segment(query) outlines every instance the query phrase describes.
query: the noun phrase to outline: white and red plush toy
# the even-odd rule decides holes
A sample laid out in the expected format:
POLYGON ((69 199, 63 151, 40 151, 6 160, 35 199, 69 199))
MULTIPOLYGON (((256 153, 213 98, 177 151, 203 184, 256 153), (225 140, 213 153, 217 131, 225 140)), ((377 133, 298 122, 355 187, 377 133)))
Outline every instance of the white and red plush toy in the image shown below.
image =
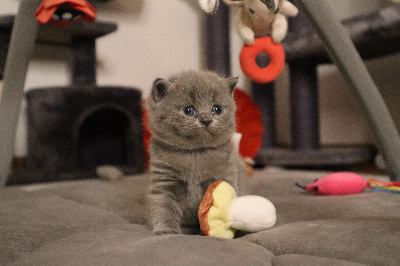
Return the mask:
POLYGON ((217 181, 210 185, 206 192, 200 205, 198 213, 200 224, 200 229, 204 235, 230 239, 234 238, 236 230, 240 230, 248 232, 256 232, 266 230, 271 228, 275 225, 276 219, 276 210, 274 206, 268 199, 258 196, 253 195, 237 197, 234 189, 231 185, 224 181, 217 181))

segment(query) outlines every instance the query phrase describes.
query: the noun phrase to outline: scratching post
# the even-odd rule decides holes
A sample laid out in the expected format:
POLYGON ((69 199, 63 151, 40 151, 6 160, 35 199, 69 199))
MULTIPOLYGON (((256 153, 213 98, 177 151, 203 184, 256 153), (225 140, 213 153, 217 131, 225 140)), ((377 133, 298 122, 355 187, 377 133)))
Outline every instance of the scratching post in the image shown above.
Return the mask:
POLYGON ((20 5, 11 36, 10 46, 8 54, 5 68, 3 88, 1 93, 0 106, 0 134, 2 141, 0 152, 0 186, 4 186, 8 176, 15 147, 15 136, 22 100, 23 101, 25 80, 30 57, 34 47, 38 24, 35 17, 35 12, 41 1, 39 0, 21 0, 20 5))
POLYGON ((264 132, 262 142, 262 149, 267 150, 271 148, 276 147, 277 143, 276 136, 276 123, 275 96, 275 92, 274 83, 267 83, 263 84, 252 82, 252 93, 254 100, 258 106, 261 112, 262 116, 262 122, 264 126, 264 132))
POLYGON ((319 149, 320 147, 319 109, 319 105, 317 79, 317 66, 314 62, 303 60, 295 60, 290 63, 290 85, 291 91, 290 95, 291 113, 292 148, 296 150, 319 149))
POLYGON ((207 46, 206 59, 207 69, 212 70, 218 73, 223 76, 228 76, 231 74, 230 67, 230 53, 229 20, 229 8, 226 4, 221 1, 219 8, 217 13, 213 15, 207 15, 206 20, 205 30, 206 34, 206 48, 207 46))
POLYGON ((96 85, 96 57, 95 40, 94 38, 80 37, 74 37, 71 43, 73 56, 72 63, 72 83, 75 85, 96 85))

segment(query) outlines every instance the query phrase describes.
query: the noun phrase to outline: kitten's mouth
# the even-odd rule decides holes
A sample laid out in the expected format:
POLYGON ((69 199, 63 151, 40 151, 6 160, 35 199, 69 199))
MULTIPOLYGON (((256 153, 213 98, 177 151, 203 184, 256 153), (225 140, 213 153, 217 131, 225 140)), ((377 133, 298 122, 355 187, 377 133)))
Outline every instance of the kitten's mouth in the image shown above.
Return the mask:
POLYGON ((202 130, 203 132, 207 132, 207 133, 214 136, 215 134, 216 136, 215 132, 213 132, 212 128, 209 126, 204 126, 203 128, 202 126, 202 130))
POLYGON ((211 133, 208 126, 204 126, 201 128, 203 132, 206 132, 211 133))

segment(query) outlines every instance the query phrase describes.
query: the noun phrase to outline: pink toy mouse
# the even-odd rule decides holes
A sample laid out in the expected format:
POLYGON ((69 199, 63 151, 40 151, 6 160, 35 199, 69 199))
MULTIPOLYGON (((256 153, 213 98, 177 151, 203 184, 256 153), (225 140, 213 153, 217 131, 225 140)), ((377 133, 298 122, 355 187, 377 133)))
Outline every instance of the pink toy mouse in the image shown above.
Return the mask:
POLYGON ((366 189, 367 185, 367 181, 361 176, 355 173, 349 172, 338 172, 329 174, 328 174, 315 181, 311 183, 305 187, 300 185, 296 183, 297 186, 317 195, 344 195, 361 193, 366 189))

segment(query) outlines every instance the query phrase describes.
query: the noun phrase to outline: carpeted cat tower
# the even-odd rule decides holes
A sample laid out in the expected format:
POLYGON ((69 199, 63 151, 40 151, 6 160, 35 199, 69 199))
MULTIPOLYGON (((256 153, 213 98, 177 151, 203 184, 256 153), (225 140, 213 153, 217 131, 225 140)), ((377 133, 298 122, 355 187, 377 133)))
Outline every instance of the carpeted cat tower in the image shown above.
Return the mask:
POLYGON ((97 22, 89 24, 84 22, 76 22, 64 27, 50 24, 41 25, 38 30, 36 42, 48 45, 60 45, 69 47, 72 52, 72 81, 70 86, 31 89, 26 93, 28 124, 28 169, 13 174, 7 179, 7 184, 15 184, 89 178, 96 177, 96 167, 110 165, 119 168, 124 174, 136 174, 144 171, 144 155, 142 122, 141 91, 132 87, 110 86, 96 86, 96 65, 95 39, 115 31, 118 27, 113 23, 97 22))

